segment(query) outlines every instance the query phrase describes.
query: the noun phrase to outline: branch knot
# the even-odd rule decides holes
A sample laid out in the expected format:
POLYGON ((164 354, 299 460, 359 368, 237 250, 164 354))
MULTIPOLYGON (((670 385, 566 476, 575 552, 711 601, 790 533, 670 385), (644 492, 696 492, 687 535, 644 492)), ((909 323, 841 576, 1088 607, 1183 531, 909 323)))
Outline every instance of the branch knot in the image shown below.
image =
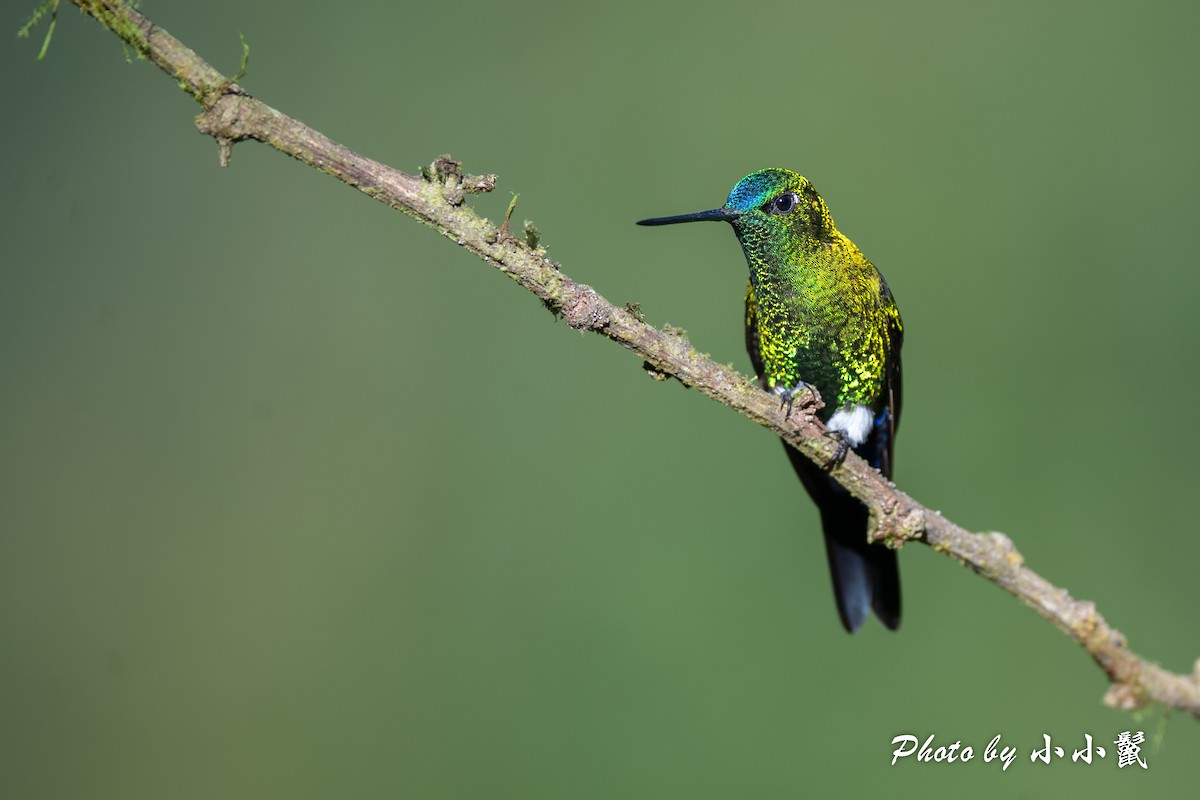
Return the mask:
POLYGON ((466 194, 484 193, 494 190, 497 178, 495 174, 473 175, 463 172, 461 162, 455 161, 448 155, 441 155, 427 166, 421 168, 422 177, 427 181, 442 184, 442 193, 445 200, 453 207, 463 204, 466 194))
POLYGON ((219 166, 228 166, 233 145, 246 139, 263 139, 262 130, 263 126, 258 103, 248 96, 240 92, 229 91, 216 98, 206 110, 195 118, 196 127, 200 133, 211 136, 217 141, 219 150, 219 166))
POLYGON ((601 330, 607 327, 611 321, 611 317, 608 311, 608 302, 601 299, 592 287, 578 285, 575 292, 567 296, 561 306, 561 312, 564 319, 569 326, 578 330, 601 330))

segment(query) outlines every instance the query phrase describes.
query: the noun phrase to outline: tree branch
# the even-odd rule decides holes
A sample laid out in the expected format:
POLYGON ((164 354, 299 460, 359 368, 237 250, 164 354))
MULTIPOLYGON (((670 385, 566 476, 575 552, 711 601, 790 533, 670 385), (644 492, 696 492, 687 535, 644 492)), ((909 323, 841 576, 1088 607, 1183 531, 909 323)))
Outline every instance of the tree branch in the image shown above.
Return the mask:
MULTIPOLYGON (((205 108, 195 121, 200 131, 217 139, 220 165, 227 165, 233 144, 249 139, 263 142, 362 191, 369 196, 428 225, 526 288, 574 329, 595 331, 634 352, 655 378, 673 377, 769 430, 816 463, 826 463, 836 447, 815 415, 822 404, 808 392, 787 416, 776 398, 733 370, 700 355, 682 335, 645 325, 636 309, 616 307, 590 287, 573 281, 536 246, 536 237, 518 241, 503 225, 499 230, 462 203, 467 194, 493 190, 495 175, 471 176, 446 156, 437 160, 415 177, 360 155, 248 95, 233 79, 226 78, 182 43, 119 0, 74 0, 75 4, 172 77, 205 108)), ((1122 634, 1109 626, 1091 602, 1076 600, 1029 569, 1009 538, 1000 533, 974 534, 910 498, 852 453, 830 474, 871 510, 871 540, 897 547, 912 539, 927 544, 1009 591, 1083 646, 1109 677, 1110 687, 1103 700, 1112 707, 1131 710, 1155 701, 1200 717, 1200 660, 1193 675, 1176 675, 1134 654, 1122 634)))

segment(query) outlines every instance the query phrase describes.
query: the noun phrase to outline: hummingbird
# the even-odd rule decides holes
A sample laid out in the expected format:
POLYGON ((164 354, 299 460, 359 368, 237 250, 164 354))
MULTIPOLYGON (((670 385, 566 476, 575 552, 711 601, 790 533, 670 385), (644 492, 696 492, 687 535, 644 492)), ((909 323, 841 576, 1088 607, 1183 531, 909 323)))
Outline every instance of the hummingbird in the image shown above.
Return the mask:
POLYGON ((734 186, 723 207, 701 212, 641 220, 637 224, 654 226, 703 221, 731 223, 748 263, 749 278, 745 299, 745 341, 754 369, 765 389, 777 395, 789 412, 794 399, 807 389, 816 389, 824 404, 818 415, 839 445, 833 459, 822 467, 785 444, 789 460, 820 513, 838 614, 845 629, 854 634, 872 610, 887 628, 895 630, 900 624, 901 604, 896 551, 867 541, 868 510, 827 474, 852 449, 890 480, 901 405, 901 351, 903 328, 897 304, 881 273, 836 226, 823 199, 806 178, 788 169, 771 168, 750 173, 734 186))

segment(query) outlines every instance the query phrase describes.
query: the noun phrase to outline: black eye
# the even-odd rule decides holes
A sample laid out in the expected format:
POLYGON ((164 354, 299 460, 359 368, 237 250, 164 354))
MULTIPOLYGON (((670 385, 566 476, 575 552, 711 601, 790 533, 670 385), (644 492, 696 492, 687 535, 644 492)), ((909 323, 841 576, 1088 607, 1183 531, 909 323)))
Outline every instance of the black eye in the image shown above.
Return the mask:
POLYGON ((797 196, 791 192, 787 192, 776 197, 770 204, 769 211, 776 214, 789 214, 795 207, 798 200, 797 196))

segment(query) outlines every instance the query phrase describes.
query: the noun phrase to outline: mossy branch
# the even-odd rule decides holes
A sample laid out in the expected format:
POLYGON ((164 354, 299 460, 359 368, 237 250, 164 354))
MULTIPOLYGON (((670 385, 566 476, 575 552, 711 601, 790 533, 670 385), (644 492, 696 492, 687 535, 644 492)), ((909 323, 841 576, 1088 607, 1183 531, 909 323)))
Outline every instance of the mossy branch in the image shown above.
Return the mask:
MULTIPOLYGON (((678 330, 661 331, 644 323, 637 307, 616 307, 590 287, 568 278, 529 234, 521 240, 495 227, 464 204, 465 195, 494 189, 495 175, 468 175, 450 157, 442 157, 412 176, 360 155, 252 97, 168 33, 125 4, 114 0, 73 0, 82 9, 171 76, 205 108, 195 121, 200 131, 217 139, 221 164, 226 164, 233 144, 248 139, 260 141, 354 187, 373 198, 424 223, 516 281, 574 329, 596 332, 632 350, 654 377, 673 377, 769 430, 816 463, 827 463, 835 446, 815 414, 820 401, 808 393, 787 417, 776 398, 745 377, 699 354, 678 330)), ((1080 644, 1106 673, 1111 683, 1104 702, 1116 708, 1133 709, 1155 702, 1200 716, 1200 661, 1193 675, 1174 674, 1132 653, 1123 635, 1109 626, 1091 602, 1076 600, 1026 567, 1010 539, 1000 533, 972 534, 907 496, 852 453, 831 475, 869 508, 872 520, 871 539, 897 547, 908 541, 919 541, 947 555, 1015 595, 1080 644)))

